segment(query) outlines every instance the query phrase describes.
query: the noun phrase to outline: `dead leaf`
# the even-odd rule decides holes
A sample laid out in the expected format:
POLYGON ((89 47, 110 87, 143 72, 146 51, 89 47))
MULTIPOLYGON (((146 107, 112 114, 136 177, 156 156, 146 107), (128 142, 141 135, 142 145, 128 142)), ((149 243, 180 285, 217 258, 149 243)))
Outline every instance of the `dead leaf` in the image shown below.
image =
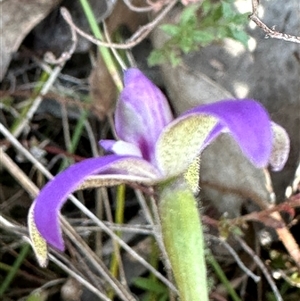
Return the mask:
POLYGON ((25 37, 41 20, 45 18, 50 11, 61 1, 59 0, 6 0, 1 2, 0 3, 1 18, 0 27, 1 40, 0 59, 0 82, 3 79, 12 56, 18 49, 21 43, 25 37))
POLYGON ((117 98, 117 89, 109 72, 102 59, 99 54, 96 65, 93 69, 89 78, 90 88, 90 92, 92 100, 92 106, 94 110, 94 113, 98 116, 100 120, 103 120, 105 117, 113 112, 115 103, 117 98))

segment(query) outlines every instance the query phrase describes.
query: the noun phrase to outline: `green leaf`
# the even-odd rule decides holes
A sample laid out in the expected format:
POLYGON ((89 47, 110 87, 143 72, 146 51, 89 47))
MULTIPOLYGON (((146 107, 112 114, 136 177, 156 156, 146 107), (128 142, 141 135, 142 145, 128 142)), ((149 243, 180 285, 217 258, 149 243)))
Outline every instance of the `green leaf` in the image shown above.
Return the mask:
POLYGON ((248 22, 248 17, 250 13, 249 11, 248 13, 242 14, 237 14, 235 15, 230 19, 232 24, 239 26, 237 25, 243 25, 245 26, 248 22))
POLYGON ((206 16, 211 10, 212 8, 212 4, 211 0, 206 0, 205 2, 204 0, 201 7, 202 15, 206 16))
POLYGON ((228 37, 231 37, 231 31, 229 27, 227 26, 223 26, 218 28, 216 33, 217 39, 221 40, 228 37))
POLYGON ((232 233, 238 236, 242 236, 243 235, 243 231, 238 227, 236 226, 232 228, 231 231, 232 233))
POLYGON ((160 294, 167 293, 168 291, 166 287, 162 284, 156 280, 154 279, 139 277, 138 277, 134 279, 134 285, 137 287, 147 291, 157 293, 155 294, 160 294))
POLYGON ((171 24, 163 24, 165 25, 161 25, 160 28, 166 33, 171 36, 174 36, 180 33, 181 28, 179 26, 171 24))
POLYGON ((208 253, 206 257, 209 264, 211 265, 215 272, 218 277, 221 281, 224 286, 224 287, 231 297, 232 301, 241 301, 241 300, 234 289, 233 289, 232 285, 228 279, 227 278, 222 268, 211 253, 209 250, 208 253))
POLYGON ((203 46, 203 44, 207 44, 211 42, 215 39, 214 35, 210 32, 206 31, 199 30, 195 31, 193 37, 194 41, 195 41, 199 43, 203 46))
POLYGON ((148 58, 148 63, 150 67, 153 66, 164 63, 167 59, 162 50, 158 49, 156 49, 151 52, 148 58))
POLYGON ((228 19, 233 17, 236 13, 237 14, 233 9, 233 6, 229 3, 227 3, 223 1, 221 1, 222 13, 224 19, 228 19))
POLYGON ((36 293, 34 293, 32 294, 27 297, 26 301, 46 301, 48 298, 48 293, 44 291, 40 291, 36 293))
POLYGON ((185 53, 188 53, 194 49, 196 45, 194 44, 191 36, 187 35, 186 35, 180 40, 179 41, 179 46, 181 50, 185 53))
POLYGON ((246 48, 248 45, 249 36, 246 32, 235 27, 230 27, 229 30, 229 37, 233 38, 233 39, 238 41, 241 42, 246 48))
POLYGON ((214 22, 218 22, 223 16, 222 8, 221 6, 217 6, 216 9, 212 10, 210 14, 209 13, 208 18, 212 20, 214 22))
POLYGON ((195 19, 197 10, 199 6, 199 5, 195 4, 197 5, 193 5, 187 6, 186 7, 183 11, 180 18, 180 24, 182 24, 182 25, 190 22, 190 21, 195 19))
POLYGON ((226 38, 231 38, 242 43, 247 48, 248 37, 243 28, 248 19, 246 14, 241 14, 237 12, 234 6, 234 0, 222 0, 218 1, 204 0, 200 9, 200 4, 185 7, 181 15, 179 23, 176 25, 168 24, 161 27, 164 31, 170 35, 171 37, 163 46, 160 54, 155 53, 150 55, 149 62, 151 66, 167 62, 171 63, 173 66, 177 66, 181 61, 181 55, 189 53, 196 50, 200 47, 206 46, 216 41, 220 41, 226 38))
POLYGON ((173 67, 175 67, 181 63, 181 59, 176 52, 176 50, 175 52, 174 50, 170 52, 169 55, 169 59, 173 67))
POLYGON ((205 259, 203 232, 196 201, 193 194, 181 178, 164 186, 160 194, 159 207, 161 219, 163 239, 165 244, 166 250, 170 259, 172 269, 179 292, 180 301, 208 301, 208 294, 207 277, 205 259))

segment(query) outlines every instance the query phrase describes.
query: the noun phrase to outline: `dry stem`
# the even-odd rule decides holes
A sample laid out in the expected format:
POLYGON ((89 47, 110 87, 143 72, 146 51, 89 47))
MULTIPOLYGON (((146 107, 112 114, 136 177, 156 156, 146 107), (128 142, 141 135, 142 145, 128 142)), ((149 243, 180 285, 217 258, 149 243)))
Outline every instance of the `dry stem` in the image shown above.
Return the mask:
POLYGON ((300 43, 300 37, 298 36, 288 34, 280 32, 275 30, 275 26, 272 26, 272 28, 270 28, 262 21, 260 19, 257 14, 258 14, 258 9, 259 1, 257 0, 252 0, 252 13, 249 17, 252 21, 266 33, 266 38, 273 38, 281 40, 288 41, 286 42, 300 43))

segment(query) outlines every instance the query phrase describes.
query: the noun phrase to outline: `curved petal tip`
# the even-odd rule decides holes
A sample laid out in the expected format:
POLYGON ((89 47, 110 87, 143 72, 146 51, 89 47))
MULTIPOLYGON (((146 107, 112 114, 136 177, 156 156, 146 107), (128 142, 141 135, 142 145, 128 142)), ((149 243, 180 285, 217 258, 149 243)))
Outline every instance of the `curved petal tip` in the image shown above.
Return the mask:
POLYGON ((269 162, 273 171, 278 171, 282 170, 288 158, 290 149, 290 142, 289 137, 286 131, 282 127, 277 124, 273 122, 272 121, 273 142, 272 152, 270 157, 270 161, 269 162))

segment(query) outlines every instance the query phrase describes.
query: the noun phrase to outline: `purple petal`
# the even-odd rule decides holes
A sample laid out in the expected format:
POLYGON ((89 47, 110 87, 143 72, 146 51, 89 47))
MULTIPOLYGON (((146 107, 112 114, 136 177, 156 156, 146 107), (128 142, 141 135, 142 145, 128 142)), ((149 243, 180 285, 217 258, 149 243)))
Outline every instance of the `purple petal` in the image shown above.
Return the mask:
POLYGON ((167 101, 163 94, 148 78, 144 76, 142 72, 135 68, 131 68, 125 71, 124 80, 125 88, 123 89, 116 107, 115 120, 116 131, 121 140, 134 144, 141 150, 144 159, 155 164, 154 147, 159 135, 164 127, 173 119, 171 111, 167 101))
POLYGON ((184 116, 197 113, 200 114, 207 114, 215 117, 219 120, 219 124, 212 132, 205 142, 205 146, 209 143, 223 130, 228 130, 235 139, 244 153, 256 167, 263 167, 267 166, 271 154, 272 146, 272 136, 271 123, 268 114, 261 104, 251 99, 246 99, 244 100, 226 100, 218 102, 197 107, 184 114, 184 116))
POLYGON ((109 156, 88 159, 73 165, 59 174, 46 185, 41 191, 34 203, 34 218, 36 226, 40 233, 49 244, 60 250, 64 250, 64 245, 61 230, 59 223, 59 213, 61 208, 67 199, 67 198, 88 176, 98 174, 123 174, 136 175, 156 179, 158 175, 155 169, 146 161, 139 158, 128 156, 109 155, 109 156))

